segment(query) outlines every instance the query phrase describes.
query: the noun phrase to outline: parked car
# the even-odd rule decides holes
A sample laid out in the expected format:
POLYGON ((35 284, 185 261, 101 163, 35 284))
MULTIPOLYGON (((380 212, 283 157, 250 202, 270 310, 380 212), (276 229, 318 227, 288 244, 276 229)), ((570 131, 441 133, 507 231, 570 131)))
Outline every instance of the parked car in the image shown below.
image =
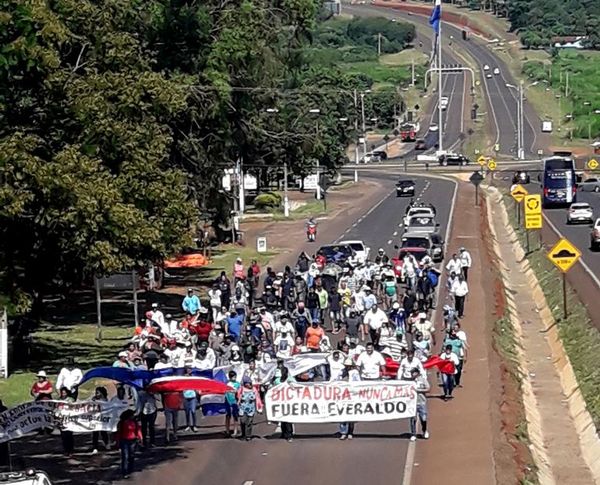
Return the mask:
POLYGON ((421 138, 416 140, 414 148, 417 151, 422 151, 427 149, 427 145, 425 140, 421 138))
POLYGON ((487 65, 484 65, 483 69, 485 70, 483 71, 489 71, 490 68, 489 65, 485 64, 487 65))
POLYGON ((600 249, 600 218, 598 218, 595 222, 592 229, 590 236, 590 249, 593 251, 599 251, 600 249))
POLYGON ((370 247, 366 246, 364 242, 360 240, 346 240, 339 243, 341 245, 349 246, 354 251, 356 263, 360 264, 364 263, 368 260, 370 253, 370 247))
POLYGON ((579 182, 578 187, 580 191, 600 192, 600 179, 596 178, 588 178, 579 182))
POLYGON ((333 244, 331 245, 324 245, 319 248, 319 252, 323 253, 326 259, 327 264, 334 263, 339 265, 343 264, 348 261, 356 260, 356 253, 349 245, 345 244, 333 244))
POLYGON ((493 72, 495 75, 499 75, 500 73, 500 71, 498 67, 496 67, 493 72))
POLYGON ((512 183, 515 184, 529 184, 530 182, 530 176, 527 172, 523 171, 518 171, 513 174, 512 183))
POLYGON ((415 181, 408 179, 410 180, 399 180, 396 184, 396 193, 397 197, 408 196, 414 197, 415 193, 415 181))
POLYGON ((10 472, 0 473, 0 483, 10 485, 52 485, 49 476, 45 472, 33 469, 21 472, 10 472))
POLYGON ((443 166, 452 165, 459 165, 463 166, 469 164, 469 159, 463 155, 455 154, 448 154, 439 156, 439 164, 443 166))
POLYGON ((593 223, 593 211, 591 207, 588 203, 580 202, 571 204, 567 214, 567 224, 580 223, 593 223))
POLYGON ((420 215, 417 214, 410 217, 408 223, 405 227, 405 232, 425 233, 429 234, 435 232, 439 226, 439 222, 438 224, 433 217, 420 215))

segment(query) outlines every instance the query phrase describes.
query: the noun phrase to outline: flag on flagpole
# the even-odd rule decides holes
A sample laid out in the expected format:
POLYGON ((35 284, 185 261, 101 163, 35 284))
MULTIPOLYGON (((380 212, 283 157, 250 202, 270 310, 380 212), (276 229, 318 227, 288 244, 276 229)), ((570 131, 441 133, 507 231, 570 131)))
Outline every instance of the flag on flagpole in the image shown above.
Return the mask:
POLYGON ((436 58, 440 28, 440 24, 442 15, 441 10, 441 0, 435 0, 434 8, 431 14, 429 19, 429 23, 432 27, 435 33, 435 35, 432 41, 432 49, 431 56, 429 62, 430 66, 436 58))
POLYGON ((436 35, 439 34, 441 18, 441 0, 435 0, 434 8, 429 19, 429 23, 432 27, 436 35))

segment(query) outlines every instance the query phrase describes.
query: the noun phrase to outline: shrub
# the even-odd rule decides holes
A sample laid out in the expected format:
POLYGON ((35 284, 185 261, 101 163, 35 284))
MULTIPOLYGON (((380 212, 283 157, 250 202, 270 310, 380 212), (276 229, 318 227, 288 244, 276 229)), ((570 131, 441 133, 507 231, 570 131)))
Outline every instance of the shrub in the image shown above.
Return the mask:
POLYGON ((254 199, 254 204, 257 209, 266 209, 279 207, 281 203, 281 195, 274 193, 264 193, 259 195, 254 199))

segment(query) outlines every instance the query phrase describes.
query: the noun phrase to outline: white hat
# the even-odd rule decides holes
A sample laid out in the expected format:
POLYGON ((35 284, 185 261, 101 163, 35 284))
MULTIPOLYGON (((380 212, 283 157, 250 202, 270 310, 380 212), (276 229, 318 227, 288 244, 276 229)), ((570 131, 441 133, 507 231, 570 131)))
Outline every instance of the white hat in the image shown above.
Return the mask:
POLYGON ((360 288, 364 291, 371 291, 371 288, 369 286, 365 285, 362 286, 364 287, 360 288))
POLYGON ((152 303, 152 308, 156 308, 158 307, 158 303, 152 303))
POLYGON ((392 309, 398 309, 400 308, 400 304, 398 302, 394 302, 392 307, 394 308, 392 309))
POLYGON ((126 351, 122 351, 118 353, 118 356, 119 358, 123 357, 127 358, 128 356, 127 352, 126 351))
POLYGON ((36 375, 36 377, 42 377, 46 378, 47 376, 46 372, 44 370, 40 370, 36 375))

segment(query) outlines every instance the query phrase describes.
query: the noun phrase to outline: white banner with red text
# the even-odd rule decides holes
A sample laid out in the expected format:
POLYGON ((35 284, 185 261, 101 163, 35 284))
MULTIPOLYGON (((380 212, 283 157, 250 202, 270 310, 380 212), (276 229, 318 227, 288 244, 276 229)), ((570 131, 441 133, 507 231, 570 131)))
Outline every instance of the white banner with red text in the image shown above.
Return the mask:
POLYGON ((115 431, 121 414, 128 407, 120 403, 89 401, 83 401, 71 403, 67 402, 46 400, 42 401, 24 403, 0 413, 0 443, 12 440, 41 429, 57 427, 62 430, 71 431, 75 433, 85 433, 93 431, 115 431))
POLYGON ((265 399, 267 421, 299 423, 327 423, 381 421, 407 418, 416 416, 417 392, 414 383, 402 381, 363 381, 355 382, 333 381, 331 382, 299 383, 293 382, 283 383, 268 390, 265 399))

